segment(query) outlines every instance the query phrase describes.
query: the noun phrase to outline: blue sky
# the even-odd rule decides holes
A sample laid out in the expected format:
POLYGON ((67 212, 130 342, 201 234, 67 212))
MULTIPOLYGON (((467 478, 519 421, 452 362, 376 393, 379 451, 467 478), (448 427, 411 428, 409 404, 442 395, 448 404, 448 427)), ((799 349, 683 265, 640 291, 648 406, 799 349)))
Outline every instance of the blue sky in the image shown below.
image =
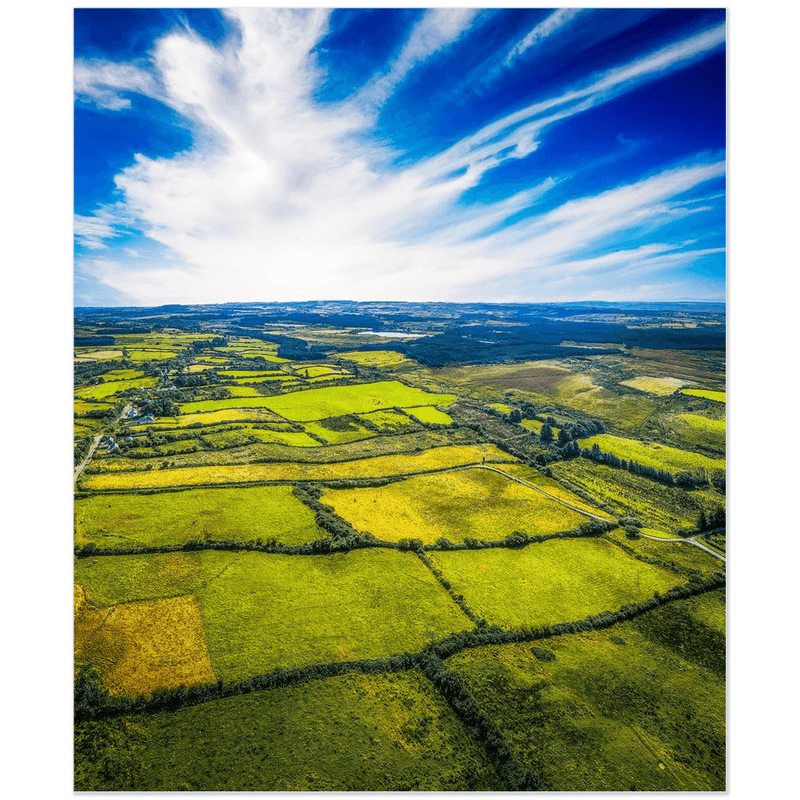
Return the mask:
POLYGON ((725 10, 423 9, 281 10, 269 8, 236 11, 140 9, 75 11, 75 305, 139 305, 320 299, 521 302, 597 300, 725 300, 725 10))

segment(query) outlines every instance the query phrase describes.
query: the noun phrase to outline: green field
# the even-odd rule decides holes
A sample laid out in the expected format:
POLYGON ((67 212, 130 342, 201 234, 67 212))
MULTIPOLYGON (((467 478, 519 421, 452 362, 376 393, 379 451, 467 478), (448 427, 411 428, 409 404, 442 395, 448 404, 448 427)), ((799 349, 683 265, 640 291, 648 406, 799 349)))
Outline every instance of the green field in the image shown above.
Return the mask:
POLYGON ((187 414, 176 417, 163 417, 158 420, 159 426, 164 428, 181 427, 199 424, 204 426, 224 422, 237 422, 242 421, 265 422, 273 421, 278 422, 285 422, 282 418, 265 408, 253 408, 247 409, 232 408, 223 410, 204 413, 187 414))
POLYGON ((313 512, 292 495, 291 488, 286 486, 193 490, 171 493, 82 498, 75 501, 75 543, 80 546, 91 543, 103 548, 154 547, 196 540, 217 540, 248 541, 276 539, 283 544, 302 544, 325 536, 315 525, 313 512))
MULTIPOLYGON (((713 495, 690 492, 636 475, 624 470, 594 463, 586 459, 577 458, 551 465, 551 469, 556 478, 566 481, 586 492, 615 516, 631 516, 639 518, 645 526, 672 532, 693 528, 696 524, 701 510, 708 510, 711 506, 710 500, 713 495)), ((715 505, 724 505, 724 497, 716 496, 715 505)))
POLYGON ((421 407, 408 408, 404 409, 409 415, 423 423, 430 424, 450 425, 453 421, 449 415, 432 406, 419 406, 421 407))
POLYGON ((449 633, 473 628, 470 621, 453 602, 422 562, 413 554, 387 550, 357 550, 344 555, 308 556, 303 557, 249 553, 231 556, 227 569, 198 592, 214 674, 225 681, 235 681, 276 669, 319 663, 381 657, 415 651, 449 633))
POLYGON ((403 354, 395 351, 385 350, 380 350, 376 351, 352 351, 338 354, 340 359, 353 362, 360 365, 377 367, 381 368, 414 365, 416 362, 408 358, 403 354))
POLYGON ((506 627, 534 627, 579 619, 605 611, 612 611, 668 590, 683 581, 667 571, 634 559, 608 541, 601 539, 548 540, 519 549, 498 549, 458 552, 430 552, 430 559, 441 570, 456 592, 463 595, 468 606, 491 623, 506 627))
POLYGON ((643 465, 670 472, 689 471, 704 471, 725 470, 725 459, 715 459, 688 451, 653 442, 643 442, 606 434, 600 434, 581 440, 582 449, 591 449, 596 442, 602 452, 615 454, 618 458, 636 462, 643 465))
POLYGON ((139 378, 135 380, 114 381, 78 389, 74 392, 76 396, 84 399, 103 399, 125 390, 133 388, 145 388, 155 386, 158 382, 158 378, 139 378))
POLYGON ((613 516, 605 512, 595 505, 589 503, 573 492, 567 489, 554 479, 545 475, 539 470, 526 464, 517 463, 503 465, 499 467, 503 472, 527 482, 537 487, 550 496, 569 504, 577 509, 610 521, 614 520, 613 516))
POLYGON ((538 660, 530 645, 510 645, 468 650, 447 660, 447 665, 457 673, 479 706, 502 731, 519 766, 534 773, 550 791, 725 791, 725 691, 724 638, 709 618, 724 616, 724 593, 719 591, 702 597, 678 601, 606 631, 543 640, 533 645, 554 655, 552 661, 538 660))
POLYGON ((306 431, 320 437, 330 444, 339 444, 377 436, 374 432, 362 426, 358 417, 347 415, 313 422, 306 422, 303 426, 306 431))
POLYGON ((396 542, 403 538, 418 539, 429 545, 442 536, 458 544, 469 538, 496 542, 517 531, 533 535, 573 529, 587 522, 588 518, 561 505, 524 486, 492 471, 477 468, 412 478, 383 487, 326 491, 322 500, 359 530, 369 532, 383 540, 396 542))
POLYGON ((377 477, 416 473, 489 461, 509 461, 513 459, 493 445, 485 444, 435 448, 421 453, 374 457, 332 464, 279 463, 267 465, 204 466, 192 468, 159 469, 148 471, 108 473, 87 476, 82 482, 85 489, 136 489, 205 484, 217 484, 272 481, 325 480, 377 477))
POLYGON ((712 400, 717 402, 724 403, 726 402, 726 392, 694 389, 682 390, 682 393, 688 395, 712 400))
POLYGON ((84 415, 91 411, 100 410, 106 411, 110 409, 114 408, 114 404, 109 402, 93 402, 77 399, 74 402, 74 415, 77 417, 84 415))
POLYGON ((378 411, 360 415, 362 419, 380 428, 382 433, 402 433, 417 429, 420 425, 414 420, 405 415, 392 410, 378 411))
POLYGON ((392 675, 349 675, 214 701, 166 714, 132 716, 121 719, 79 724, 75 750, 77 791, 411 791, 490 791, 504 788, 479 745, 475 743, 444 700, 418 671, 392 675))
POLYGON ((208 401, 181 405, 181 414, 232 408, 263 407, 294 421, 314 421, 330 417, 362 413, 386 408, 429 404, 448 406, 456 399, 454 395, 433 394, 407 386, 397 381, 385 381, 373 383, 331 387, 295 392, 285 395, 255 399, 208 401))

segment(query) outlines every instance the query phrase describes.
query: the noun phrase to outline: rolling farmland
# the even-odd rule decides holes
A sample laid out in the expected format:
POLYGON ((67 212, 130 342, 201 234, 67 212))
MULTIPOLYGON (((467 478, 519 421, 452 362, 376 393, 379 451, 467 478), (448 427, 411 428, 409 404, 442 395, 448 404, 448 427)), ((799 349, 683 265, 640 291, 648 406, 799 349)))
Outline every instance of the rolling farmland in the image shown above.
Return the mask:
MULTIPOLYGON (((423 333, 390 349, 364 348, 360 329, 294 324, 290 343, 268 326, 244 328, 213 309, 200 306, 203 325, 114 334, 114 346, 75 348, 75 428, 74 584, 76 710, 75 778, 77 790, 239 791, 494 790, 723 790, 725 738, 725 423, 717 392, 691 391, 698 356, 650 349, 646 371, 626 372, 607 356, 550 354, 549 359, 435 366, 423 360, 423 333), (298 358, 298 337, 308 344, 307 359, 298 358)), ((83 337, 105 329, 88 310, 77 317, 83 337)))

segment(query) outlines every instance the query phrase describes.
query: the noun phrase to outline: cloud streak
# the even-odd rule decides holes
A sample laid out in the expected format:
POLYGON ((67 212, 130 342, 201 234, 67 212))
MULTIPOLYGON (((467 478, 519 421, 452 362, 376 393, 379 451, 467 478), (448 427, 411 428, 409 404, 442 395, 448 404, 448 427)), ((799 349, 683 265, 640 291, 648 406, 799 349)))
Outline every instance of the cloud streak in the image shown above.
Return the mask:
MULTIPOLYGON (((109 110, 125 110, 126 91, 155 96, 188 119, 196 134, 194 148, 166 159, 141 156, 115 177, 120 206, 76 219, 76 235, 84 248, 94 252, 119 233, 114 223, 126 221, 173 253, 177 263, 141 259, 134 270, 127 259, 78 256, 78 270, 140 304, 310 299, 486 299, 481 286, 507 276, 519 276, 531 299, 545 299, 570 280, 588 294, 608 284, 609 276, 647 264, 652 271, 710 255, 707 250, 679 250, 668 241, 649 244, 650 249, 619 247, 618 239, 656 231, 682 215, 704 212, 686 205, 683 195, 724 176, 724 162, 717 156, 679 165, 638 181, 564 203, 541 214, 535 208, 558 183, 559 176, 548 177, 534 187, 487 203, 465 203, 464 195, 500 164, 532 156, 545 129, 708 53, 725 38, 721 27, 695 35, 494 121, 439 154, 402 169, 392 167, 393 152, 373 136, 374 111, 417 65, 456 43, 475 23, 478 11, 442 9, 427 12, 415 26, 394 61, 356 96, 336 104, 321 104, 312 98, 324 76, 312 53, 328 30, 329 12, 322 10, 249 9, 224 12, 239 33, 216 47, 187 31, 169 33, 155 44, 152 75, 135 66, 82 62, 76 73, 76 95, 109 110), (605 247, 609 252, 593 257, 588 250, 605 247)), ((515 59, 577 13, 550 16, 512 49, 515 59)))

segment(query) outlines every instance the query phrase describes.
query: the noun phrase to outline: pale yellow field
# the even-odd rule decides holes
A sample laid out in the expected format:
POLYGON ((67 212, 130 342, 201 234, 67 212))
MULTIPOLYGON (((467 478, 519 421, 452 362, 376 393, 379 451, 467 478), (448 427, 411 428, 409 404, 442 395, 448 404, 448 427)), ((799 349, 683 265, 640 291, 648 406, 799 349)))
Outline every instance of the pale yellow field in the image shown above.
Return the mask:
POLYGON ((621 381, 620 385, 627 386, 645 392, 658 395, 669 395, 686 385, 686 382, 676 378, 662 377, 664 378, 641 376, 625 381, 621 381))

